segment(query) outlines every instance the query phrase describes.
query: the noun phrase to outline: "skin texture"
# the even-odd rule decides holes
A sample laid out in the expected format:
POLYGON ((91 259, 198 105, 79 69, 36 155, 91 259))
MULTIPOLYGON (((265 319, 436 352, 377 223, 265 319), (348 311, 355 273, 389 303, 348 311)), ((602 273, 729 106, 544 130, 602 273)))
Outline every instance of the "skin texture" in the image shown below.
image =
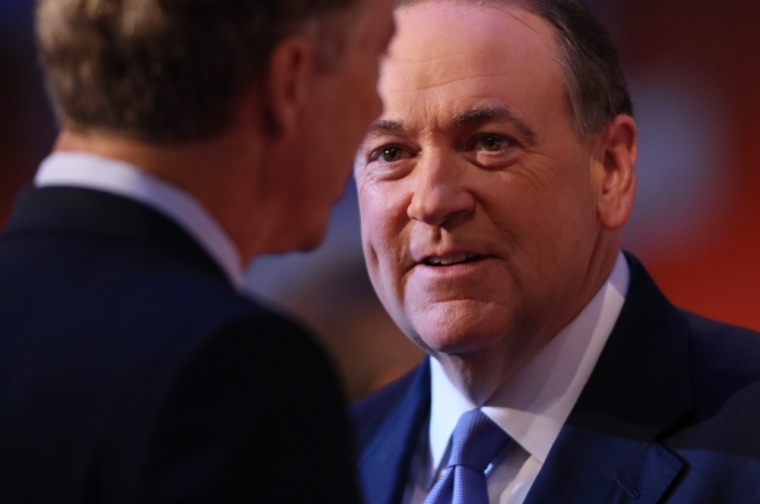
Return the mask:
POLYGON ((483 403, 587 304, 612 271, 620 246, 620 229, 629 216, 635 190, 636 129, 631 117, 621 115, 595 137, 581 140, 575 136, 564 91, 563 74, 551 27, 545 21, 520 7, 474 5, 438 0, 402 8, 395 14, 399 32, 382 67, 379 88, 386 108, 381 118, 373 124, 358 154, 355 173, 359 190, 363 245, 371 278, 383 305, 406 334, 441 363, 453 382, 478 405, 483 403), (460 261, 466 257, 475 260, 444 266, 431 266, 429 260, 460 261))
POLYGON ((382 104, 377 93, 378 60, 385 52, 394 32, 393 0, 374 0, 362 2, 347 15, 345 47, 337 62, 328 69, 321 67, 313 42, 307 35, 291 37, 282 41, 271 53, 268 73, 263 82, 251 87, 239 100, 234 121, 223 134, 207 140, 177 144, 160 144, 126 138, 104 132, 63 129, 54 150, 89 152, 124 161, 187 191, 198 199, 228 233, 238 248, 244 265, 258 254, 296 250, 308 250, 320 244, 325 234, 331 207, 341 195, 351 171, 354 154, 368 125, 381 113, 382 104))

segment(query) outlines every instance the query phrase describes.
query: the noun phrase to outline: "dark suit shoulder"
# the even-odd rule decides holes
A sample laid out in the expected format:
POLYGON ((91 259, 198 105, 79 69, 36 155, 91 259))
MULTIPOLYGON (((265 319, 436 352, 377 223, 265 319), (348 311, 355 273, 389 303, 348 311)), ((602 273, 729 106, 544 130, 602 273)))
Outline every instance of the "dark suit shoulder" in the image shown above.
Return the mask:
POLYGON ((430 399, 430 371, 429 358, 425 358, 418 367, 408 374, 355 404, 352 410, 354 423, 359 474, 359 481, 367 504, 376 504, 400 501, 410 466, 414 450, 418 444, 423 427, 429 415, 430 399))
MULTIPOLYGON (((689 358, 695 399, 699 408, 699 415, 705 421, 731 424, 736 421, 743 424, 760 422, 760 334, 745 328, 725 324, 686 312, 684 315, 690 328, 689 343, 689 358)), ((757 447, 760 456, 760 436, 757 447)), ((738 433, 736 426, 730 429, 738 433)))
POLYGON ((760 375, 760 333, 746 328, 723 323, 700 316, 687 311, 682 311, 690 327, 693 348, 697 355, 709 355, 711 360, 720 366, 721 361, 730 362, 729 368, 733 372, 745 372, 751 374, 760 375))
POLYGON ((0 482, 4 502, 231 502, 308 502, 314 495, 335 497, 334 502, 358 502, 348 433, 350 429, 339 384, 323 351, 298 324, 258 304, 232 288, 220 267, 184 232, 162 217, 133 203, 83 191, 39 192, 40 204, 48 205, 51 194, 69 201, 75 196, 81 208, 74 216, 63 205, 25 214, 0 240, 0 396, 4 405, 0 420, 0 482), (310 469, 287 482, 295 464, 310 469))
POLYGON ((150 428, 143 445, 150 447, 138 469, 142 486, 136 489, 139 503, 145 496, 166 495, 168 500, 182 500, 182 495, 191 495, 199 502, 304 502, 329 496, 332 503, 358 503, 351 444, 347 435, 350 430, 338 381, 322 352, 312 340, 296 326, 279 316, 258 314, 252 318, 243 318, 221 325, 187 356, 181 356, 154 384, 156 407, 148 407, 150 428), (206 464, 213 462, 203 479, 187 478, 180 487, 172 477, 177 468, 195 463, 206 464), (295 479, 292 472, 293 466, 310 468, 295 479), (187 440, 205 440, 199 444, 187 440))
MULTIPOLYGON (((690 328, 689 351, 692 379, 695 389, 695 396, 702 408, 706 408, 714 414, 720 413, 722 408, 731 403, 744 399, 760 406, 760 333, 747 329, 718 322, 687 312, 684 315, 690 328)), ((736 412, 736 420, 746 421, 751 413, 760 423, 760 407, 748 407, 736 412)))
POLYGON ((372 451, 375 444, 390 433, 404 438, 404 430, 408 428, 410 436, 425 421, 430 404, 430 367, 429 358, 425 358, 421 364, 397 380, 376 391, 352 405, 351 412, 356 438, 355 443, 360 455, 360 463, 367 450, 372 451))

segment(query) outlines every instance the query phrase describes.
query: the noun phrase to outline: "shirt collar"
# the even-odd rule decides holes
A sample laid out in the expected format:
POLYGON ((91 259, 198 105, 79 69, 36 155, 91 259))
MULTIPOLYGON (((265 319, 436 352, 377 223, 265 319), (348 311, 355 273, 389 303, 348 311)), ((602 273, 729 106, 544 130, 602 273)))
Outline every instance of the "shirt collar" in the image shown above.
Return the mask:
POLYGON ((69 186, 87 188, 110 193, 137 201, 154 209, 173 221, 193 237, 225 273, 235 288, 242 291, 243 287, 244 271, 239 252, 231 239, 221 226, 200 203, 190 194, 139 169, 131 164, 87 153, 77 152, 57 152, 52 154, 42 162, 35 178, 35 185, 39 187, 50 186, 69 186))
MULTIPOLYGON (((564 328, 526 365, 504 384, 481 409, 531 455, 543 463, 586 383, 612 330, 624 303, 630 279, 630 271, 622 251, 610 276, 587 306, 564 328)), ((478 407, 461 393, 449 379, 438 361, 431 359, 431 388, 432 398, 429 437, 433 467, 439 467, 451 436, 461 414, 478 407)))

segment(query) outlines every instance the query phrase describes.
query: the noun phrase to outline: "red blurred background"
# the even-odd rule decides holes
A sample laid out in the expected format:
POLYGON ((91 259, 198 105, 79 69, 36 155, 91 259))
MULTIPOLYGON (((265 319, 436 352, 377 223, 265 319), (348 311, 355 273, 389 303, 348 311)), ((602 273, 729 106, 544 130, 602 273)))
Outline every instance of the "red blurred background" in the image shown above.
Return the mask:
POLYGON ((720 2, 705 0, 631 0, 620 2, 617 20, 618 40, 627 68, 634 76, 652 68, 689 68, 704 82, 699 84, 710 91, 704 97, 706 107, 719 107, 720 117, 706 128, 724 142, 712 164, 715 193, 708 186, 699 215, 704 221, 691 222, 695 230, 682 242, 665 239, 657 233, 642 236, 631 246, 641 257, 661 287, 675 304, 710 317, 760 330, 760 166, 760 35, 757 30, 760 19, 760 3, 748 0, 727 0, 720 2))

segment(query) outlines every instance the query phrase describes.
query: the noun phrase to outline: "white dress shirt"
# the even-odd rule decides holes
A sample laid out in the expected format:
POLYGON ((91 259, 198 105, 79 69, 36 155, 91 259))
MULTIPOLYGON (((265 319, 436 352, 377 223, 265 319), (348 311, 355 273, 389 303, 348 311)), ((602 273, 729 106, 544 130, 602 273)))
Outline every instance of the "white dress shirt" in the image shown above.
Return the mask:
MULTIPOLYGON (((608 279, 595 296, 573 321, 564 328, 525 366, 493 395, 481 410, 515 440, 500 452, 486 471, 490 504, 522 504, 587 381, 622 309, 630 279, 630 270, 621 252, 608 279)), ((432 404, 427 436, 423 436, 413 458, 410 477, 403 500, 404 504, 421 504, 432 487, 445 471, 450 449, 449 441, 461 414, 478 407, 461 393, 448 378, 439 362, 431 358, 432 404)))
POLYGON ((235 288, 242 291, 243 287, 244 269, 238 249, 224 229, 192 195, 178 188, 140 170, 136 167, 127 163, 91 154, 79 152, 55 152, 44 160, 39 169, 35 178, 36 187, 53 186, 66 186, 92 189, 117 195, 139 202, 154 209, 174 222, 189 234, 223 270, 235 288))

